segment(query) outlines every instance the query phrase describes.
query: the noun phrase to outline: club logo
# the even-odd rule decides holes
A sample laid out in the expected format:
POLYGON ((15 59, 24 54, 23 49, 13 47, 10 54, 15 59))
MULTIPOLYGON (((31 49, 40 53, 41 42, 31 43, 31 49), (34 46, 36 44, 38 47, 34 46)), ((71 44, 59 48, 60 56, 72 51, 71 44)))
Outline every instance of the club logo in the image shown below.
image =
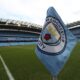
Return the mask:
POLYGON ((40 51, 44 51, 42 52, 49 55, 54 55, 62 53, 62 51, 64 51, 66 44, 67 40, 66 42, 66 35, 65 31, 64 26, 62 26, 58 20, 52 17, 47 17, 46 20, 45 24, 39 39, 38 44, 38 48, 40 51))

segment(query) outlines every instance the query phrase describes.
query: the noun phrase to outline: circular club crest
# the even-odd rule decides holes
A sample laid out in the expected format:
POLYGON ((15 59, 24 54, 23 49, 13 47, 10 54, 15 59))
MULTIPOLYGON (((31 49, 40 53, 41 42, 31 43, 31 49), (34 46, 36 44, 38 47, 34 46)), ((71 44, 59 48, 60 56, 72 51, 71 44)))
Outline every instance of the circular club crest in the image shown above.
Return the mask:
POLYGON ((47 17, 46 20, 45 24, 39 39, 38 44, 38 49, 41 51, 43 51, 41 52, 49 55, 54 55, 62 53, 62 51, 64 51, 66 44, 66 35, 64 27, 61 25, 59 21, 52 17, 47 17))

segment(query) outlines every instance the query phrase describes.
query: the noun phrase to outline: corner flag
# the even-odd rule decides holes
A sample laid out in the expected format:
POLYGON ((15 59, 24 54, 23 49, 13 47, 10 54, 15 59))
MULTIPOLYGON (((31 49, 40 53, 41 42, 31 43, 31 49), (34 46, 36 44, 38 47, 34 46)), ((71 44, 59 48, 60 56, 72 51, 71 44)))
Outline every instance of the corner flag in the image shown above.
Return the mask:
POLYGON ((36 50, 36 53, 38 57, 45 66, 51 73, 52 75, 57 76, 62 69, 64 65, 68 59, 70 55, 71 52, 76 44, 76 38, 74 36, 67 28, 60 17, 56 11, 53 7, 50 7, 47 11, 47 15, 44 26, 39 38, 36 50))

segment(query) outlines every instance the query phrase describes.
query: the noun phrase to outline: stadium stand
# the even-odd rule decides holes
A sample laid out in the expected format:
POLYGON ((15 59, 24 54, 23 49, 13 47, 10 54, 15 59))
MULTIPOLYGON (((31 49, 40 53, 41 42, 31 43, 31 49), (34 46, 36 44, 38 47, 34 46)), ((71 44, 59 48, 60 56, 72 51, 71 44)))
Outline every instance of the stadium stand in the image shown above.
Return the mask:
POLYGON ((39 36, 41 30, 38 28, 40 25, 38 25, 26 22, 21 21, 9 20, 4 19, 0 19, 0 43, 5 42, 36 42, 38 40, 38 36, 39 36))
POLYGON ((69 27, 68 29, 76 36, 79 41, 80 41, 80 25, 76 25, 78 26, 69 27))
MULTIPOLYGON (((4 19, 0 19, 0 43, 4 43, 17 42, 17 43, 24 42, 37 42, 39 36, 42 29, 41 27, 43 26, 41 26, 36 24, 20 21, 16 20, 4 19)), ((76 25, 78 26, 70 26, 72 27, 68 26, 67 25, 68 29, 70 29, 73 34, 80 40, 80 25, 76 25)))

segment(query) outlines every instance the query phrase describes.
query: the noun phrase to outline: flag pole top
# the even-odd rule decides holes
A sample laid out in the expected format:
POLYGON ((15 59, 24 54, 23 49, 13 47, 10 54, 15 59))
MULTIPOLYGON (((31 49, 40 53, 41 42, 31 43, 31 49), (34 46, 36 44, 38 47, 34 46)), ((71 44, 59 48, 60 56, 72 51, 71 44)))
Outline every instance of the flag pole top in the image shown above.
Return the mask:
POLYGON ((58 76, 52 76, 52 80, 58 80, 57 77, 58 76))

